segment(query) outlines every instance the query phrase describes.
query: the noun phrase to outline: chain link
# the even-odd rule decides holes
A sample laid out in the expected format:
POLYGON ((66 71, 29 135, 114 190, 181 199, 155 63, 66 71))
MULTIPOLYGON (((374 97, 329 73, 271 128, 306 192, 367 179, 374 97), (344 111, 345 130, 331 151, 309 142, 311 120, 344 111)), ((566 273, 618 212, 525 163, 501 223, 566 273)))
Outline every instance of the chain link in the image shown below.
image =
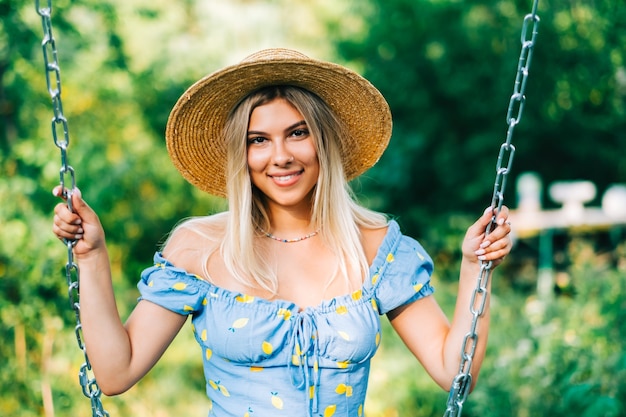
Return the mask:
MULTIPOLYGON (((52 0, 47 0, 46 4, 42 7, 40 0, 35 0, 36 9, 42 20, 43 32, 42 48, 45 67, 45 74, 48 91, 52 99, 53 115, 51 124, 52 136, 55 145, 60 151, 61 160, 60 177, 60 184, 69 209, 73 211, 72 202, 72 194, 76 186, 75 170, 69 165, 67 150, 70 142, 68 123, 63 113, 61 94, 61 80, 56 43, 52 31, 51 15, 52 9, 52 0)), ((67 250, 67 262, 65 266, 65 272, 67 281, 69 304, 75 314, 76 323, 75 334, 78 345, 84 356, 85 361, 80 368, 78 378, 84 395, 91 400, 92 417, 108 417, 109 413, 104 410, 101 400, 101 391, 94 377, 83 340, 80 316, 80 304, 79 293, 80 271, 78 265, 74 262, 73 249, 75 240, 64 240, 67 250)))
MULTIPOLYGON (((512 141, 514 130, 521 119, 525 101, 525 90, 531 62, 532 53, 538 31, 539 18, 537 14, 538 0, 534 0, 532 12, 524 17, 521 35, 521 42, 522 46, 518 64, 513 93, 510 99, 506 119, 508 127, 505 142, 501 144, 496 166, 496 175, 491 205, 498 213, 502 208, 507 177, 510 172, 515 151, 512 141)), ((492 261, 487 262, 483 261, 477 278, 477 282, 471 298, 470 309, 472 316, 472 322, 469 332, 465 335, 461 350, 459 372, 454 379, 451 385, 444 417, 460 417, 464 403, 469 394, 472 382, 471 369, 478 339, 477 329, 479 319, 483 316, 488 296, 488 285, 493 265, 492 261)), ((486 236, 495 228, 495 214, 486 229, 486 236)))

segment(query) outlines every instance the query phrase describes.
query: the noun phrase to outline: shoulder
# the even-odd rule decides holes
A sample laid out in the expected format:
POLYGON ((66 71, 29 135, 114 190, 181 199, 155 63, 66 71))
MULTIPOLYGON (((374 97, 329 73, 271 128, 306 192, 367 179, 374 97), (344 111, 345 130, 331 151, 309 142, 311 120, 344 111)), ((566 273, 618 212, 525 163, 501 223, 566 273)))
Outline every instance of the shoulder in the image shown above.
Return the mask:
POLYGON ((184 220, 175 227, 170 234, 162 249, 163 257, 173 264, 190 272, 198 274, 202 269, 202 259, 207 259, 208 255, 217 249, 224 238, 226 221, 226 217, 223 212, 216 215, 192 218, 184 220))
POLYGON ((368 264, 372 263, 378 252, 380 247, 388 233, 389 229, 389 224, 381 227, 373 228, 369 228, 361 227, 361 236, 363 249, 367 258, 368 264))

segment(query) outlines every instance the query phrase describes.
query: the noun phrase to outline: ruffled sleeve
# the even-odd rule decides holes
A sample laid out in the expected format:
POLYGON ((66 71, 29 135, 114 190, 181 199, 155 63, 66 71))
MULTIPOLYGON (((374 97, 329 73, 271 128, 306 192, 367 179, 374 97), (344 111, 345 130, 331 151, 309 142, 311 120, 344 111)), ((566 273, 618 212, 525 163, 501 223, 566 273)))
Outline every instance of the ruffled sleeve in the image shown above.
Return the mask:
POLYGON ((431 258, 421 245, 413 238, 401 234, 398 224, 391 220, 387 234, 370 269, 370 275, 373 294, 379 313, 383 315, 400 306, 410 303, 433 293, 434 289, 430 281, 433 270, 433 263, 431 258))
POLYGON ((206 302, 206 282, 182 269, 175 267, 163 258, 159 252, 154 255, 154 266, 147 268, 142 272, 138 287, 141 295, 139 300, 147 300, 174 312, 179 314, 186 315, 191 314, 201 309, 206 302))

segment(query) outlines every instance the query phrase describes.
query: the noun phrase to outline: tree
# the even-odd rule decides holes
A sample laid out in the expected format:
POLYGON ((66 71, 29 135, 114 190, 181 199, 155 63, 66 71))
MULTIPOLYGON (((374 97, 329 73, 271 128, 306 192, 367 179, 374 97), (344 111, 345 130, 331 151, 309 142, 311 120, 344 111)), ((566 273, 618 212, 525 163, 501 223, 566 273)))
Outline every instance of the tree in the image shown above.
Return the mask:
MULTIPOLYGON (((337 46, 345 59, 360 64, 365 74, 387 97, 395 120, 394 135, 388 151, 362 184, 375 207, 401 216, 409 230, 421 234, 433 220, 452 211, 477 212, 490 201, 499 145, 504 141, 507 124, 505 118, 520 51, 520 32, 524 15, 531 11, 531 2, 485 0, 477 2, 457 1, 372 0, 362 5, 369 26, 360 39, 346 39, 337 46)), ((546 182, 567 179, 590 179, 601 188, 626 179, 626 168, 622 155, 626 154, 626 96, 625 37, 626 7, 624 3, 606 0, 591 3, 582 1, 540 3, 539 15, 541 20, 526 92, 527 99, 521 123, 517 128, 513 142, 517 147, 506 201, 511 207, 515 176, 524 171, 537 171, 546 182)))

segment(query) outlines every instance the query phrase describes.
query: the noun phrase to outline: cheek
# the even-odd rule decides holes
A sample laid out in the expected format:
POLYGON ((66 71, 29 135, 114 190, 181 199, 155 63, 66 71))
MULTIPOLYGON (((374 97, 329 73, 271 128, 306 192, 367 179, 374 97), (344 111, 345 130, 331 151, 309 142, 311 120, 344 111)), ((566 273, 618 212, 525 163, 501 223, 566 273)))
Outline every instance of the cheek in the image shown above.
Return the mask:
POLYGON ((261 153, 259 150, 254 150, 248 149, 247 154, 247 162, 248 168, 251 172, 256 170, 257 171, 262 169, 265 165, 265 158, 262 151, 261 153))

